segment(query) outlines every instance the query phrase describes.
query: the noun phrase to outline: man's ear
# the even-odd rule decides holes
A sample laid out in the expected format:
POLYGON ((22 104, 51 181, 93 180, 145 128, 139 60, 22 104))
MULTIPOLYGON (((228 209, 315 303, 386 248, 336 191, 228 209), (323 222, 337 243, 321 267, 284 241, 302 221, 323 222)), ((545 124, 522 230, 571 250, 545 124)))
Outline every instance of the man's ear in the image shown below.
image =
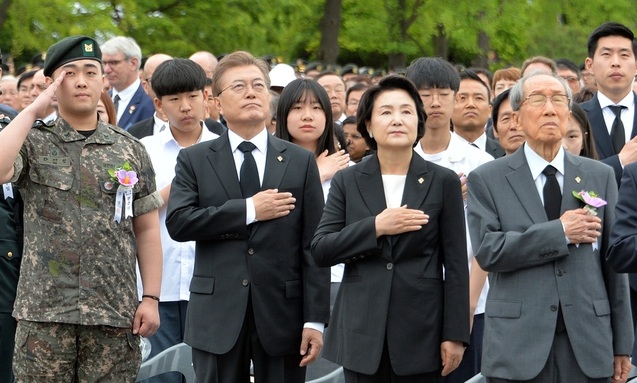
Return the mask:
POLYGON ((153 100, 155 107, 155 109, 161 113, 162 114, 164 114, 162 106, 162 103, 160 99, 156 97, 153 100))
POLYGON ((216 108, 219 113, 219 114, 223 115, 223 112, 221 102, 219 98, 220 97, 214 97, 214 104, 216 108))

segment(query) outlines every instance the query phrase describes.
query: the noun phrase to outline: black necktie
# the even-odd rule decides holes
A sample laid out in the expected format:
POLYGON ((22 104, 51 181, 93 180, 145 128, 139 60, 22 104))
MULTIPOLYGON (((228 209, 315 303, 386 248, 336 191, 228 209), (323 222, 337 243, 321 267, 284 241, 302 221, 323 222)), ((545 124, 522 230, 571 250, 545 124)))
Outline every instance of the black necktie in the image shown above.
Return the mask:
POLYGON ((559 184, 555 175, 558 170, 549 164, 542 172, 546 177, 546 181, 543 189, 544 207, 546 213, 549 221, 560 218, 561 198, 562 198, 559 184))
POLYGON ((257 147, 252 142, 244 141, 237 147, 244 153, 244 157, 240 172, 240 184, 242 192, 244 198, 249 198, 259 192, 260 186, 259 176, 256 162, 251 152, 257 147))
POLYGON ((624 127, 623 123, 621 119, 621 110, 626 107, 625 106, 608 106, 612 110, 616 117, 613 123, 611 130, 610 136, 616 155, 620 152, 623 147, 625 143, 625 134, 624 127))
POLYGON ((113 101, 115 109, 116 115, 117 115, 119 105, 120 97, 119 95, 115 95, 115 98, 114 96, 113 101))
POLYGON ((477 144, 473 143, 474 142, 469 142, 469 146, 470 145, 476 148, 480 149, 477 144))

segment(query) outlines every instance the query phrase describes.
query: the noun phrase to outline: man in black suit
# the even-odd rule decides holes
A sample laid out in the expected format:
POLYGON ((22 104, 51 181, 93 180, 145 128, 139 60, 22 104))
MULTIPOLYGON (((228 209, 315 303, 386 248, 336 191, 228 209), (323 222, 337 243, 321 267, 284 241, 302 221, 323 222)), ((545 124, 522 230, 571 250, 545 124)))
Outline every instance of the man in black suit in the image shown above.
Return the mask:
POLYGON ((193 347, 193 362, 198 382, 249 382, 250 358, 254 364, 255 379, 261 383, 304 382, 305 366, 316 359, 322 346, 322 331, 329 318, 329 300, 330 278, 329 269, 318 268, 310 256, 310 242, 322 214, 323 198, 316 162, 312 153, 269 135, 264 125, 269 103, 269 67, 246 52, 236 52, 224 57, 217 66, 213 79, 213 90, 218 108, 226 118, 229 130, 218 139, 183 149, 179 154, 169 200, 166 224, 170 235, 177 241, 197 241, 193 276, 190 287, 191 293, 186 322, 185 342, 193 347))
MULTIPOLYGON (((624 25, 612 21, 601 25, 590 34, 588 41, 588 56, 585 61, 586 69, 593 73, 597 83, 598 91, 594 98, 582 104, 582 108, 586 111, 591 124, 595 144, 600 160, 613 168, 618 186, 622 177, 623 167, 637 161, 637 110, 635 106, 635 94, 632 89, 632 83, 637 71, 636 57, 637 47, 633 32, 624 25)), ((637 320, 637 274, 629 274, 631 303, 634 326, 637 320)))
POLYGON ((586 69, 593 73, 598 87, 598 91, 594 98, 580 105, 586 112, 591 123, 597 151, 600 158, 603 162, 613 167, 618 184, 621 179, 623 167, 637 160, 637 117, 635 105, 635 94, 632 90, 632 83, 637 71, 636 57, 637 47, 633 32, 624 25, 613 22, 609 22, 602 25, 592 32, 588 40, 588 56, 585 61, 586 69))
POLYGON ((491 114, 490 91, 486 83, 474 72, 470 70, 466 70, 460 73, 460 85, 456 96, 456 100, 452 116, 453 130, 460 138, 469 144, 486 152, 495 158, 503 157, 506 154, 497 141, 487 136, 485 128, 491 114))

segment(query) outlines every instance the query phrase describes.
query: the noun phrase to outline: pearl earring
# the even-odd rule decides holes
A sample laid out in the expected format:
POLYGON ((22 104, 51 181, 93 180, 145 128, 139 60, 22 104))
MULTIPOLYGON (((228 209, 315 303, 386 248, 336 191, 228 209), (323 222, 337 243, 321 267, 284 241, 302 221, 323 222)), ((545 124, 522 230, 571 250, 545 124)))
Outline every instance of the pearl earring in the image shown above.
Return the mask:
POLYGON ((369 133, 370 138, 373 138, 373 134, 370 130, 368 133, 369 133))

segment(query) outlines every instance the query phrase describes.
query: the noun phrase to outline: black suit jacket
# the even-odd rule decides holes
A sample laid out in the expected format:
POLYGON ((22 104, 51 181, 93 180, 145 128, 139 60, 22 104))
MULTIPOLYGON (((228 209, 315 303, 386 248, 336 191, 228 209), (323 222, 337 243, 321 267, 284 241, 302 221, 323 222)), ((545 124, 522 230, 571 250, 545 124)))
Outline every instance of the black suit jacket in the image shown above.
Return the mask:
POLYGON ((324 213, 312 243, 312 253, 319 266, 330 266, 345 262, 344 275, 336 301, 331 324, 326 330, 323 357, 358 373, 371 374, 377 370, 386 340, 393 369, 399 375, 411 375, 441 370, 440 346, 442 341, 452 340, 469 343, 469 299, 467 253, 464 220, 464 211, 459 180, 453 171, 426 161, 414 152, 406 179, 402 203, 413 209, 420 209, 430 216, 429 222, 419 231, 377 238, 375 232, 375 217, 386 208, 380 165, 376 154, 356 165, 338 172, 333 179, 324 213))
MULTIPOLYGON (((586 112, 592 127, 592 131, 599 159, 613 168, 616 176, 616 180, 619 186, 623 170, 617 154, 614 149, 604 120, 602 111, 597 94, 592 99, 581 104, 582 107, 586 112)), ((631 140, 637 133, 637 108, 635 108, 635 116, 632 131, 630 135, 631 140)), ((635 98, 637 101, 637 94, 635 98)))
POLYGON ((505 156, 505 152, 502 148, 498 141, 487 136, 487 140, 485 146, 485 151, 489 154, 495 158, 499 158, 505 156))
POLYGON ((216 354, 225 354, 235 345, 244 320, 249 299, 251 299, 258 334, 264 348, 271 356, 298 355, 303 325, 307 322, 327 323, 329 318, 330 270, 317 267, 310 254, 310 244, 323 208, 323 197, 317 165, 312 153, 292 144, 269 135, 266 163, 262 189, 276 189, 291 192, 296 199, 295 208, 285 217, 246 225, 246 202, 242 195, 227 132, 214 141, 201 143, 185 149, 179 153, 168 206, 166 224, 171 237, 178 241, 196 241, 194 273, 190 287, 191 293, 186 322, 185 342, 195 348, 216 354))
MULTIPOLYGON (((139 122, 130 127, 128 131, 130 134, 139 139, 144 138, 142 137, 153 135, 154 125, 154 116, 147 119, 139 122)), ((203 121, 208 129, 208 130, 219 135, 223 134, 227 129, 222 125, 218 122, 211 119, 207 119, 203 121)))

